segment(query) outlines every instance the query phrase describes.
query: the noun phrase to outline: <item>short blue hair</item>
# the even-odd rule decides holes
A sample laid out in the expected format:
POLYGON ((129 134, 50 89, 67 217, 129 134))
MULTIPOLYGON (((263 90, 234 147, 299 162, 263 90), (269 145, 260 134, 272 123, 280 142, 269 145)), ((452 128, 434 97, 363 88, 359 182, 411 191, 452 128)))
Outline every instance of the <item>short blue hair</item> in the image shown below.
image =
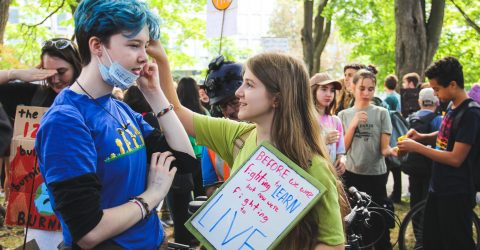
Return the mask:
POLYGON ((78 6, 74 14, 75 28, 75 34, 83 65, 89 64, 91 59, 88 41, 92 36, 96 36, 103 42, 108 43, 111 36, 120 33, 124 33, 126 37, 130 38, 135 36, 146 26, 148 26, 150 39, 158 40, 160 35, 159 18, 151 11, 150 11, 147 4, 138 0, 82 0, 78 6))

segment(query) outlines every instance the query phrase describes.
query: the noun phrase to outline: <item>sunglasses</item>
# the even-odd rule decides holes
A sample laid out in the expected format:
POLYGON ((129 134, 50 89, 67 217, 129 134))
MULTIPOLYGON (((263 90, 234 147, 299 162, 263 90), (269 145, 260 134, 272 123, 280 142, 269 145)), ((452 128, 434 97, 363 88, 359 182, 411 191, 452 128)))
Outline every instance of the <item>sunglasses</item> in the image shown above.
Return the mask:
POLYGON ((71 46, 73 49, 73 45, 71 41, 66 39, 61 39, 57 40, 48 40, 44 42, 43 41, 42 48, 53 47, 57 48, 55 49, 59 49, 61 50, 66 48, 69 46, 71 46))

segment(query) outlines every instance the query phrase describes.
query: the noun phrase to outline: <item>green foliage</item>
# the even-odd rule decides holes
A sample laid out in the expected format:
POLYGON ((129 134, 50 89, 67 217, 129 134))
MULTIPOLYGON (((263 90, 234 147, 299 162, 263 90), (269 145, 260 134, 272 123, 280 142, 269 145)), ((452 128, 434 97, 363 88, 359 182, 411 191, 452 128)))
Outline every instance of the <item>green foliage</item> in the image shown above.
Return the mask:
POLYGON ((394 7, 394 0, 370 0, 366 1, 358 0, 347 0, 343 1, 334 1, 325 12, 333 14, 335 25, 338 30, 343 41, 354 45, 350 58, 352 62, 356 62, 375 65, 379 71, 377 78, 377 83, 379 88, 383 88, 383 79, 389 74, 395 73, 395 30, 394 7))
POLYGON ((183 0, 150 0, 148 2, 150 7, 157 9, 162 21, 161 26, 161 40, 169 57, 172 69, 178 68, 182 66, 191 66, 195 64, 196 60, 193 56, 185 53, 183 49, 187 42, 191 42, 195 40, 205 41, 205 34, 206 24, 203 17, 205 13, 206 0, 187 1, 183 0))
POLYGON ((48 15, 58 9, 59 13, 69 13, 70 9, 69 4, 77 3, 73 0, 41 0, 37 2, 31 2, 27 5, 14 1, 11 6, 18 7, 19 9, 19 17, 23 18, 19 21, 22 23, 14 24, 8 23, 6 30, 6 45, 11 49, 9 52, 9 56, 17 59, 19 64, 0 65, 0 67, 21 67, 20 64, 24 67, 36 67, 40 62, 40 57, 41 43, 46 40, 51 38, 61 36, 45 26, 40 24, 43 20, 45 24, 50 22, 52 17, 47 18, 48 15))
MULTIPOLYGON (((333 1, 326 13, 332 13, 337 27, 344 42, 353 43, 354 47, 351 56, 351 60, 361 62, 366 64, 371 63, 376 65, 379 69, 379 74, 378 78, 380 81, 387 75, 395 72, 395 37, 396 33, 395 29, 394 0, 370 0, 366 1, 358 0, 347 0, 343 1, 333 1)), ((458 57, 464 66, 465 81, 468 88, 474 82, 480 81, 480 60, 477 59, 480 52, 478 45, 480 41, 480 34, 476 33, 472 28, 468 26, 460 13, 449 0, 447 1, 444 24, 438 50, 434 58, 436 60, 448 55, 458 57)), ((462 7, 465 12, 478 24, 480 24, 480 2, 473 0, 456 0, 455 2, 462 7)), ((431 2, 427 1, 427 12, 431 2)))
MULTIPOLYGON (((463 66, 466 89, 470 89, 473 83, 480 82, 480 60, 478 56, 480 53, 480 34, 466 24, 465 20, 451 2, 447 0, 447 5, 443 30, 439 48, 434 58, 435 61, 446 56, 454 56, 459 59, 463 66)), ((480 2, 471 0, 456 0, 455 2, 464 10, 469 17, 475 21, 477 25, 480 25, 480 2)))

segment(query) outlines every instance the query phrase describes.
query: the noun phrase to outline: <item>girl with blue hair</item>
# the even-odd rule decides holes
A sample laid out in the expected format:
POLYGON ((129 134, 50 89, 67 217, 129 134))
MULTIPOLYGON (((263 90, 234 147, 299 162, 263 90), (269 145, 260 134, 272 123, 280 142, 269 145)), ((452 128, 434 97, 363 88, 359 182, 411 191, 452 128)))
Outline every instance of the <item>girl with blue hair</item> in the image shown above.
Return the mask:
POLYGON ((52 205, 62 225, 65 249, 156 249, 164 247, 164 233, 155 209, 168 192, 177 169, 181 172, 195 160, 187 135, 173 109, 160 88, 159 77, 163 79, 168 68, 168 62, 158 65, 147 61, 148 42, 159 39, 159 27, 158 20, 143 2, 136 0, 83 0, 75 12, 75 32, 82 61, 83 70, 73 85, 60 93, 50 109, 43 118, 38 132, 36 144, 40 170, 45 180, 52 205), (136 82, 155 113, 162 130, 155 130, 125 104, 114 99, 110 94, 114 86, 125 90, 136 82), (152 155, 149 168, 147 162, 147 154, 152 155))

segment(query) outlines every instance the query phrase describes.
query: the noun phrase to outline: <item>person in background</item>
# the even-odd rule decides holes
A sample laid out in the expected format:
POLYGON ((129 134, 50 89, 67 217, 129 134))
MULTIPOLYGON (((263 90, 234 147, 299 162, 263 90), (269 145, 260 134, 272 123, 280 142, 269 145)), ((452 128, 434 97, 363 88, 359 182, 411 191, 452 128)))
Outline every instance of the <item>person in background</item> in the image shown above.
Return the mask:
POLYGON ((50 107, 58 93, 66 87, 71 85, 81 72, 81 63, 80 56, 75 44, 69 40, 64 38, 54 38, 43 43, 40 58, 40 64, 38 69, 20 69, 0 70, 0 102, 2 102, 7 113, 13 121, 15 114, 16 106, 21 105, 45 107, 50 107), (43 81, 43 84, 35 84, 31 82, 43 81))
POLYGON ((9 120, 8 117, 5 112, 0 102, 0 154, 4 154, 3 153, 7 148, 12 137, 12 128, 9 120))
MULTIPOLYGON (((50 107, 54 101, 59 92, 72 84, 79 75, 81 71, 81 59, 77 47, 71 40, 64 38, 54 38, 43 42, 40 55, 40 62, 38 68, 32 69, 18 69, 0 70, 0 101, 3 105, 9 119, 13 125, 17 106, 21 105, 43 107, 50 107)), ((56 247, 61 241, 61 233, 36 229, 28 229, 27 240, 35 239, 41 248, 47 248, 56 247)), ((10 154, 8 148, 4 154, 0 154, 4 156, 2 170, 4 178, 9 171, 9 162, 8 157, 10 154)), ((9 200, 9 181, 7 177, 4 182, 5 192, 5 201, 9 200)), ((9 146, 10 141, 6 142, 9 146)))
POLYGON ((406 139, 398 143, 399 152, 416 152, 433 160, 432 174, 424 212, 423 235, 423 249, 429 250, 456 249, 461 250, 474 249, 474 243, 472 235, 472 219, 476 193, 472 171, 473 167, 478 167, 478 161, 480 154, 480 113, 479 109, 467 107, 473 100, 469 98, 464 88, 464 81, 463 68, 460 62, 455 57, 445 57, 435 62, 427 68, 425 74, 429 80, 431 87, 440 101, 452 103, 443 119, 438 132, 427 134, 420 133, 413 129, 408 132, 406 139), (462 114, 461 121, 454 125, 457 115, 462 114), (435 143, 435 149, 422 144, 428 144, 435 143))
POLYGON ((200 84, 198 87, 198 91, 201 103, 203 107, 209 111, 211 110, 211 107, 209 101, 210 101, 205 89, 206 89, 205 85, 204 84, 200 84))
MULTIPOLYGON (((196 82, 193 78, 189 77, 184 77, 179 80, 177 88, 177 94, 182 105, 194 112, 200 114, 207 115, 208 113, 206 109, 202 106, 199 94, 199 90, 196 82)), ((189 137, 190 142, 194 150, 198 163, 198 167, 195 167, 193 173, 194 197, 203 196, 206 194, 202 185, 202 173, 200 165, 201 160, 202 156, 203 147, 197 145, 194 137, 190 136, 189 137)))
POLYGON ((334 111, 335 114, 337 114, 341 111, 348 108, 352 107, 354 103, 353 85, 352 81, 355 74, 358 70, 366 68, 367 67, 363 64, 348 64, 344 66, 344 84, 342 88, 338 93, 338 96, 336 108, 334 111))
MULTIPOLYGON (((384 81, 386 96, 383 101, 388 105, 388 111, 394 111, 401 112, 400 96, 395 90, 398 82, 398 78, 393 74, 387 76, 384 81)), ((388 196, 393 202, 397 203, 401 203, 402 187, 401 170, 399 166, 396 166, 388 160, 386 162, 388 170, 392 173, 393 179, 393 188, 392 193, 388 196)))
MULTIPOLYGON (((242 65, 235 62, 225 61, 223 57, 217 57, 209 64, 209 68, 205 86, 212 108, 218 107, 222 117, 233 120, 238 121, 239 104, 238 99, 235 95, 235 91, 240 87, 243 81, 242 77, 243 69, 242 65)), ((219 154, 210 148, 204 147, 202 154, 202 171, 203 183, 207 196, 211 196, 216 189, 230 177, 230 166, 219 154)))
POLYGON ((395 90, 397 86, 398 80, 398 78, 394 75, 392 74, 385 77, 384 84, 386 95, 384 99, 384 102, 388 104, 389 108, 389 110, 401 112, 400 96, 395 90))
MULTIPOLYGON (((392 155, 396 156, 396 151, 390 147, 390 136, 392 132, 392 126, 389 113, 387 109, 371 104, 375 92, 376 84, 376 69, 369 65, 370 70, 364 69, 359 70, 355 75, 353 79, 353 86, 355 97, 354 106, 338 113, 344 127, 345 135, 345 148, 347 152, 346 170, 343 177, 346 188, 353 186, 360 190, 369 194, 374 202, 380 206, 386 208, 393 209, 393 205, 388 202, 386 187, 388 174, 385 162, 385 157, 392 155)), ((378 239, 374 249, 391 249, 388 215, 382 214, 380 215, 372 216, 371 227, 364 232, 365 242, 373 242, 378 239)))
MULTIPOLYGON (((410 204, 410 208, 412 208, 417 204, 427 198, 429 184, 431 176, 432 166, 432 160, 425 156, 414 152, 411 152, 403 158, 401 165, 402 171, 408 175, 409 179, 410 204)), ((434 94, 434 90, 431 88, 426 88, 419 91, 419 100, 420 110, 410 115, 407 119, 409 123, 409 129, 415 129, 418 133, 428 134, 438 132, 440 126, 443 118, 435 112, 439 104, 439 100, 434 94)), ((423 211, 421 211, 412 218, 416 240, 416 245, 415 249, 421 248, 422 236, 421 230, 423 222, 423 211)), ((435 147, 435 143, 425 144, 431 147, 435 147)))
POLYGON ((336 104, 336 90, 340 90, 342 86, 340 82, 335 80, 327 73, 316 73, 310 80, 310 84, 315 106, 319 116, 319 123, 321 127, 322 135, 326 143, 327 148, 329 152, 330 159, 336 170, 338 175, 341 176, 345 171, 345 153, 344 136, 342 124, 340 120, 337 116, 332 114, 333 109, 336 104))

